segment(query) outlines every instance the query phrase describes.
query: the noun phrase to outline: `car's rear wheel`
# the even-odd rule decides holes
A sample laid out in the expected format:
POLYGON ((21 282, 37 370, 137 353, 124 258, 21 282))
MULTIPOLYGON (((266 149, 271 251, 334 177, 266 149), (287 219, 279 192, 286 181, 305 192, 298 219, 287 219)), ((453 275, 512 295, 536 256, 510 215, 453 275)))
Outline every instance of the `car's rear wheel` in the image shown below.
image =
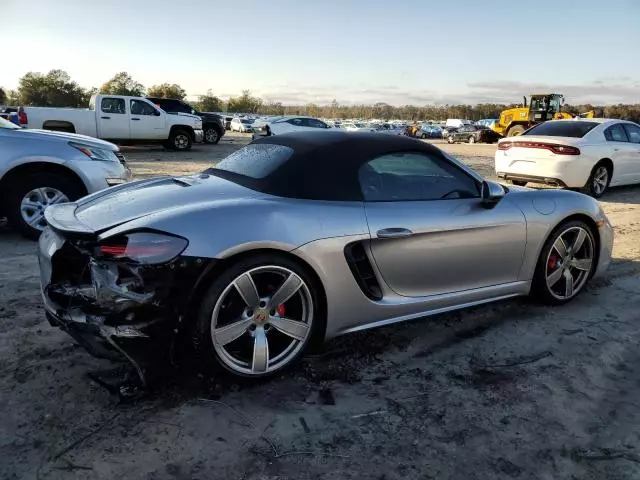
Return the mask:
POLYGON ((536 298, 545 303, 556 305, 565 303, 573 299, 584 287, 591 276, 596 266, 596 244, 593 232, 587 224, 581 221, 570 221, 562 224, 555 229, 543 247, 537 264, 532 286, 532 292, 536 298))
POLYGON ((216 278, 204 296, 204 301, 198 315, 193 341, 199 363, 208 367, 210 371, 215 371, 222 367, 226 372, 238 377, 261 379, 270 377, 293 365, 302 355, 313 338, 323 331, 320 305, 321 297, 312 278, 297 262, 289 258, 271 255, 258 255, 237 262, 216 278))
POLYGON ((44 211, 50 205, 76 200, 84 194, 83 188, 70 178, 56 173, 36 173, 14 180, 8 192, 7 199, 7 215, 9 222, 27 238, 37 239, 42 231, 46 226, 46 221, 44 217, 44 211))
POLYGON ((608 187, 611 179, 611 174, 610 167, 604 162, 599 162, 593 169, 587 182, 583 188, 583 192, 596 198, 600 198, 604 194, 608 187))
POLYGON ((219 143, 220 139, 220 135, 217 129, 214 127, 210 126, 205 128, 204 133, 204 139, 205 143, 211 144, 215 144, 219 143))

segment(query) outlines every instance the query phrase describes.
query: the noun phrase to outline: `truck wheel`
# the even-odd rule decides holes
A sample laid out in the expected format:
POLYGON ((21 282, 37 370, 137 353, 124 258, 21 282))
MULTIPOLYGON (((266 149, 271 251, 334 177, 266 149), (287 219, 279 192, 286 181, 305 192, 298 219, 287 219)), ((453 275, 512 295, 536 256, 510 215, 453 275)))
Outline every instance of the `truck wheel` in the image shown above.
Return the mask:
POLYGON ((453 144, 454 142, 454 140, 452 136, 450 135, 448 136, 447 137, 447 141, 449 144, 453 144))
POLYGON ((468 140, 469 145, 470 144, 474 144, 475 142, 475 137, 472 135, 471 135, 468 140))
POLYGON ((215 144, 219 143, 220 139, 220 134, 216 128, 212 126, 207 126, 209 127, 205 127, 204 134, 204 139, 205 143, 211 144, 215 144))
POLYGON ((515 125, 509 129, 507 133, 507 137, 511 137, 521 135, 525 130, 525 128, 521 125, 515 125))
POLYGON ((46 225, 46 221, 44 217, 44 211, 48 205, 77 200, 85 194, 84 189, 71 178, 55 173, 37 173, 14 179, 7 195, 7 217, 10 223, 24 236, 31 239, 37 239, 46 225))
POLYGON ((171 148, 175 149, 179 151, 185 151, 191 149, 192 145, 191 135, 185 130, 179 129, 172 132, 170 136, 169 141, 171 148))

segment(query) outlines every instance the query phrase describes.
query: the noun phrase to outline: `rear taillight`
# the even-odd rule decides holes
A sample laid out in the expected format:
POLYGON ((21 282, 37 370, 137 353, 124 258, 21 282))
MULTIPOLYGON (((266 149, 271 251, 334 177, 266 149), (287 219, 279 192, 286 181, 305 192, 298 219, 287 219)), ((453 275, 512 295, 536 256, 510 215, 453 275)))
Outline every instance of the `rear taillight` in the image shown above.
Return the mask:
POLYGON ((175 236, 152 232, 135 232, 107 239, 103 241, 98 245, 97 250, 98 256, 104 259, 126 261, 144 264, 159 264, 169 262, 179 255, 184 251, 188 244, 187 240, 175 236))
POLYGON ((555 154, 562 155, 580 155, 580 151, 579 148, 571 146, 539 142, 526 142, 519 141, 515 142, 509 142, 499 143, 498 148, 500 150, 507 150, 513 147, 533 149, 543 149, 548 150, 555 154))

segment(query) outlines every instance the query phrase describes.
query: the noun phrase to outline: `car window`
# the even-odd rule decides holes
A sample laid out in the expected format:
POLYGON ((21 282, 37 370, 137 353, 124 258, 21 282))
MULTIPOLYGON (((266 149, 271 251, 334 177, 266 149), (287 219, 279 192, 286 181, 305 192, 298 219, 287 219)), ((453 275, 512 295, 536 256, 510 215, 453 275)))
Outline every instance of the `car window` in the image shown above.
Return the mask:
POLYGON ((131 115, 138 115, 157 116, 157 110, 147 103, 139 100, 131 100, 130 103, 131 115))
POLYGON ((326 130, 327 126, 324 122, 314 119, 305 119, 306 126, 314 128, 322 128, 326 130))
POLYGON ((289 123, 296 126, 303 126, 304 124, 303 119, 299 118, 288 119, 287 123, 289 123))
POLYGON ((614 124, 605 130, 604 133, 605 138, 607 141, 628 142, 627 134, 625 130, 621 124, 614 124))
POLYGON ((532 135, 555 136, 581 138, 594 128, 600 124, 596 122, 570 120, 572 121, 551 121, 538 124, 522 133, 522 135, 532 135))
POLYGON ((291 157, 294 152, 292 148, 280 145, 268 144, 250 144, 228 156, 216 165, 216 169, 222 170, 255 179, 260 179, 265 177, 271 173, 291 157))
POLYGON ((105 113, 116 114, 126 114, 125 105, 125 100, 120 98, 114 98, 106 97, 101 99, 101 111, 105 113))
POLYGON ((624 129, 625 129, 628 136, 630 142, 637 144, 640 144, 640 126, 632 124, 624 124, 624 129))
POLYGON ((444 159, 420 153, 404 153, 388 154, 372 160, 362 166, 359 172, 359 179, 365 201, 379 202, 402 201, 427 201, 431 200, 480 197, 478 183, 471 177, 444 159))

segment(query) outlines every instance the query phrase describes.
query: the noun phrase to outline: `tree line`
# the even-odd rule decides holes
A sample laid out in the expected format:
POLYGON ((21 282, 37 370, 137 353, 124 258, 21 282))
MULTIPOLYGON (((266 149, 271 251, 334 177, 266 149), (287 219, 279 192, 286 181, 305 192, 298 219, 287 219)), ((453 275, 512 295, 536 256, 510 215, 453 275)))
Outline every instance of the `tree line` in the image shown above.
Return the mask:
MULTIPOLYGON (((269 115, 305 115, 324 118, 399 119, 408 121, 425 120, 444 120, 448 118, 460 118, 474 120, 485 118, 497 118, 501 111, 518 104, 434 105, 417 106, 413 105, 393 106, 383 102, 372 104, 348 105, 340 104, 336 99, 327 105, 319 105, 312 103, 296 106, 284 105, 280 102, 266 101, 251 94, 250 90, 243 90, 239 96, 223 100, 209 90, 203 95, 199 95, 192 105, 199 111, 260 114, 269 115)), ((84 108, 88 105, 90 97, 96 93, 141 96, 146 95, 155 97, 185 99, 186 91, 177 84, 163 83, 146 88, 134 79, 126 72, 119 72, 98 88, 85 89, 77 83, 63 70, 52 70, 45 74, 38 72, 29 72, 19 79, 17 90, 6 90, 0 87, 0 104, 35 106, 84 108)), ((581 105, 564 105, 563 110, 573 114, 595 110, 598 117, 619 118, 640 122, 640 104, 624 104, 600 106, 588 104, 581 105)))

